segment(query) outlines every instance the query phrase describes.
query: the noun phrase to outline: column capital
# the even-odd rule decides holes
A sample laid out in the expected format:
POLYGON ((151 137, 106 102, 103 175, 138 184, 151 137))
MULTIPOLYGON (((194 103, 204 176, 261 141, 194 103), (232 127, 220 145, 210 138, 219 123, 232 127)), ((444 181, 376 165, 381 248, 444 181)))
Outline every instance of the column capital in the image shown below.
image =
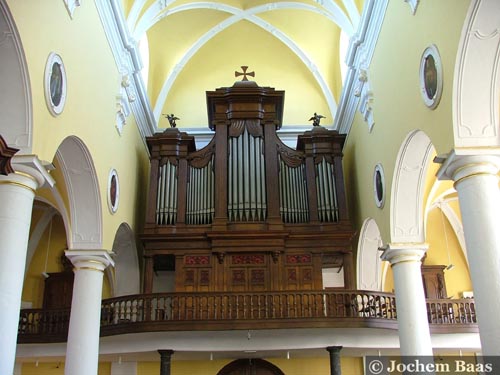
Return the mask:
POLYGON ((382 260, 390 262, 392 266, 399 263, 412 263, 416 262, 420 263, 423 257, 428 249, 429 245, 426 243, 391 243, 387 244, 381 256, 382 260))
POLYGON ((326 347, 326 350, 330 353, 340 353, 341 349, 342 351, 343 346, 330 346, 326 347))
POLYGON ((452 180, 457 182, 465 178, 477 175, 491 175, 496 177, 500 167, 500 149, 494 148, 469 148, 465 149, 453 149, 448 154, 436 156, 433 161, 442 165, 436 174, 439 180, 452 180))
POLYGON ((108 266, 114 267, 114 262, 111 256, 113 253, 106 250, 66 250, 65 253, 66 257, 70 260, 76 269, 91 269, 100 271, 104 271, 108 266))
POLYGON ((5 171, 14 171, 6 175, 2 173, 0 176, 0 183, 16 185, 24 187, 34 191, 40 187, 49 186, 54 186, 55 182, 48 170, 54 169, 53 168, 52 164, 42 161, 35 155, 21 155, 17 156, 15 155, 9 159, 9 168, 5 171))

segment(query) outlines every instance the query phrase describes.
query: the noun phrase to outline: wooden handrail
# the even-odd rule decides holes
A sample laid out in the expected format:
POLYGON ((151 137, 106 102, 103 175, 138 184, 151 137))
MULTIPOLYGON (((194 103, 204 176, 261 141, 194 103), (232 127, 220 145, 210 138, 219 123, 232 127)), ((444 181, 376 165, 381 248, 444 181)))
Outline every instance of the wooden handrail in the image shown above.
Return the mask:
MULTIPOLYGON (((101 316, 101 336, 138 332, 173 330, 196 330, 305 327, 315 328, 330 327, 360 327, 397 328, 396 302, 394 294, 368 291, 344 290, 321 290, 315 291, 236 292, 176 293, 163 293, 132 295, 102 300, 101 316)), ((19 324, 19 342, 57 342, 66 340, 69 321, 70 310, 22 309, 19 324)), ((431 326, 477 331, 475 308, 473 299, 450 300, 445 298, 436 300, 427 300, 428 319, 431 326)))

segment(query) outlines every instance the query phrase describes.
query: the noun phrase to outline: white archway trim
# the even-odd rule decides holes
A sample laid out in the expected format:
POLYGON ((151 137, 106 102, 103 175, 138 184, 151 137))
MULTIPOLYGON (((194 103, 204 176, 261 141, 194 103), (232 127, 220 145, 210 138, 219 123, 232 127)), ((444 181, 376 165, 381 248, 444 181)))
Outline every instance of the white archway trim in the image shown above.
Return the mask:
MULTIPOLYGON (((316 66, 306 53, 299 48, 288 36, 278 29, 253 14, 267 10, 268 5, 256 7, 243 11, 237 8, 223 5, 218 5, 220 9, 234 14, 208 31, 195 42, 179 61, 170 73, 163 85, 155 105, 153 113, 157 122, 160 118, 163 107, 169 92, 175 80, 187 63, 202 46, 220 32, 237 22, 243 19, 253 23, 267 31, 277 38, 290 48, 301 60, 309 69, 315 78, 321 89, 329 107, 330 111, 333 117, 336 112, 337 106, 331 90, 323 77, 319 72, 316 66)), ((198 9, 202 6, 212 7, 214 3, 196 3, 197 8, 191 8, 189 4, 172 9, 171 13, 182 11, 189 9, 198 9)))
POLYGON ((31 153, 32 147, 32 102, 28 68, 19 33, 14 20, 4 0, 0 0, 0 52, 2 69, 0 69, 0 82, 2 82, 2 89, 0 93, 0 112, 2 115, 2 124, 7 124, 1 128, 1 134, 9 146, 20 149, 19 155, 31 153))
POLYGON ((30 265, 32 259, 42 237, 49 224, 53 219, 57 212, 53 207, 49 206, 45 206, 41 207, 36 207, 40 210, 43 210, 43 213, 39 220, 37 221, 35 227, 31 231, 30 237, 29 239, 26 260, 25 273, 25 277, 30 265))
POLYGON ((473 0, 470 5, 460 40, 455 67, 453 94, 453 123, 455 147, 500 146, 500 122, 499 118, 500 86, 500 16, 500 0, 473 0))
POLYGON ((379 249, 383 244, 380 232, 375 220, 371 218, 367 218, 363 223, 358 244, 357 261, 357 287, 361 290, 365 290, 382 291, 382 262, 380 258, 381 253, 379 249))
POLYGON ((439 208, 442 212, 450 224, 456 236, 460 246, 462 252, 466 261, 467 265, 469 264, 468 259, 465 240, 463 226, 461 220, 453 209, 449 204, 449 202, 458 200, 458 196, 452 198, 444 199, 440 197, 430 206, 428 212, 432 211, 431 210, 439 208))
POLYGON ((55 157, 61 167, 61 172, 64 178, 69 202, 70 224, 70 235, 68 239, 68 249, 102 249, 102 208, 97 177, 91 156, 87 148, 81 140, 72 136, 67 138, 62 142, 57 151, 55 157))
POLYGON ((435 153, 435 149, 427 135, 423 132, 418 130, 410 133, 402 144, 399 151, 396 161, 392 185, 390 221, 392 243, 421 243, 425 242, 424 219, 424 193, 425 181, 428 167, 432 161, 432 157, 435 153))
MULTIPOLYGON (((355 30, 358 26, 360 21, 360 14, 353 0, 344 0, 342 1, 347 11, 352 23, 355 30)), ((334 0, 330 0, 331 3, 334 0)), ((318 2, 322 0, 317 0, 318 2)))
POLYGON ((114 270, 114 282, 112 286, 112 292, 115 297, 140 293, 140 269, 134 233, 128 224, 122 222, 116 233, 113 245, 113 249, 115 265, 114 270))

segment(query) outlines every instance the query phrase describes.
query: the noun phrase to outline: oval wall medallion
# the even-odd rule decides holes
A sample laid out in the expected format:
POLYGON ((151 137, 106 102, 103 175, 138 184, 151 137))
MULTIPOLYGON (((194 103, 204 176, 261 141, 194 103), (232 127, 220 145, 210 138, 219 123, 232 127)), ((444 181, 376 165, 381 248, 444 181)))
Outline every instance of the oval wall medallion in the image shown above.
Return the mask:
POLYGON ((436 46, 432 44, 424 50, 420 64, 420 89, 423 100, 427 107, 433 109, 437 107, 441 98, 443 85, 442 63, 439 52, 436 46))
POLYGON ((108 181, 108 192, 107 196, 108 200, 108 206, 110 210, 113 214, 117 211, 119 200, 119 182, 117 172, 115 169, 112 169, 109 174, 108 181))
POLYGON ((380 163, 375 166, 373 178, 374 192, 374 197, 377 207, 382 208, 385 202, 385 178, 383 168, 380 163))
POLYGON ((61 58, 58 54, 51 52, 48 58, 45 69, 45 78, 44 82, 45 90, 45 97, 48 108, 52 115, 56 116, 62 113, 66 100, 67 86, 67 82, 65 68, 61 58))

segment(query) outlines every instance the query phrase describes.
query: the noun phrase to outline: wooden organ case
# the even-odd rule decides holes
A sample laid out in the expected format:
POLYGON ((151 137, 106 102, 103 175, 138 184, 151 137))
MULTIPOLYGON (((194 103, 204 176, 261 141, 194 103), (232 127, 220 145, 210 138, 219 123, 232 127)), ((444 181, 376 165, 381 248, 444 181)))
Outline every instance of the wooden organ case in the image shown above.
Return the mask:
POLYGON ((231 86, 207 92, 209 127, 216 133, 210 143, 197 151, 193 137, 175 128, 170 128, 147 139, 151 157, 151 173, 146 221, 142 238, 145 262, 143 292, 152 294, 154 269, 166 256, 175 259, 175 292, 182 292, 318 290, 323 288, 322 273, 323 268, 344 268, 344 289, 354 289, 351 245, 354 233, 347 211, 342 166, 342 147, 346 137, 319 125, 299 136, 296 150, 285 145, 275 132, 281 127, 285 92, 266 87, 261 87, 251 81, 240 81, 231 86))

